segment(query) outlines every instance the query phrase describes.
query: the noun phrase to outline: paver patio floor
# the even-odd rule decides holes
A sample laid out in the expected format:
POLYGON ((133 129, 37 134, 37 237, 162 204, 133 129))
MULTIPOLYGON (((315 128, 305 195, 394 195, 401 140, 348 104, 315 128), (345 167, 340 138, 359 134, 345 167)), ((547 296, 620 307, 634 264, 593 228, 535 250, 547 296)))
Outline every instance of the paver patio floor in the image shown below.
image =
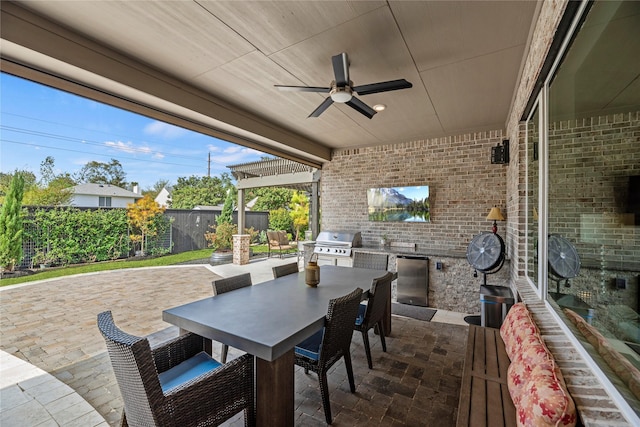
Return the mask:
POLYGON ((71 276, 31 285, 16 286, 0 292, 0 348, 8 353, 20 358, 52 374, 73 388, 99 411, 110 424, 114 425, 120 418, 121 399, 110 365, 104 341, 96 326, 96 316, 101 311, 112 310, 116 322, 122 329, 135 335, 146 335, 168 328, 168 324, 162 321, 162 310, 212 295, 211 281, 218 277, 210 270, 203 266, 177 266, 171 267, 110 271, 86 275, 71 276))
MULTIPOLYGON (((0 349, 32 364, 53 375, 73 389, 99 412, 111 426, 119 425, 123 405, 111 367, 105 345, 96 325, 96 314, 104 310, 112 310, 117 324, 126 331, 138 335, 152 334, 157 342, 178 331, 161 320, 163 309, 211 296, 211 283, 217 276, 206 266, 177 266, 170 267, 113 271, 58 279, 5 289, 0 292, 0 349)), ((467 327, 445 323, 427 322, 393 316, 393 332, 387 340, 388 353, 381 351, 378 337, 371 335, 374 370, 368 370, 360 333, 353 335, 352 353, 357 390, 355 395, 349 392, 345 369, 342 361, 336 364, 329 374, 329 385, 335 426, 362 426, 377 425, 400 426, 434 425, 449 426, 455 423, 467 327)), ((317 377, 296 369, 296 426, 325 425, 317 377)), ((236 416, 228 425, 242 425, 242 416, 236 416)), ((230 348, 230 358, 240 354, 236 349, 230 348)), ((214 344, 214 356, 221 346, 214 344)))

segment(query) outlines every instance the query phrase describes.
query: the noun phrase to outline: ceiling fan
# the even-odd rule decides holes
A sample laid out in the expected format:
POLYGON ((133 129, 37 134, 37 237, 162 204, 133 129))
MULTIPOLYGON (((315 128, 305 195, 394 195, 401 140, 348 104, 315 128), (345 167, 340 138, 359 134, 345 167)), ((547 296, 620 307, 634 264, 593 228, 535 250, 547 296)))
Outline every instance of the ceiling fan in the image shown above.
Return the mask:
POLYGON ((404 79, 354 86, 349 77, 349 62, 347 54, 343 52, 332 57, 332 61, 335 79, 330 83, 330 87, 293 86, 275 85, 279 90, 286 91, 298 91, 327 93, 331 94, 307 117, 318 117, 334 102, 346 104, 370 119, 376 114, 375 110, 354 96, 355 93, 361 96, 376 93, 411 88, 412 84, 404 79))

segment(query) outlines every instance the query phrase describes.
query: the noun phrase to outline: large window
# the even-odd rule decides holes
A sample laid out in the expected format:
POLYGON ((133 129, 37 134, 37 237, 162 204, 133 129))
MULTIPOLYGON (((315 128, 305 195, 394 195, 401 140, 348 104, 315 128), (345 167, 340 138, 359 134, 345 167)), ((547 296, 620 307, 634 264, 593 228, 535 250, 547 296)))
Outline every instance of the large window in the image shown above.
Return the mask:
MULTIPOLYGON (((603 1, 594 3, 572 36, 543 91, 544 111, 548 111, 545 129, 537 125, 536 112, 527 123, 528 153, 527 169, 528 214, 527 251, 527 275, 533 282, 544 268, 535 264, 538 241, 545 242, 548 271, 542 289, 552 307, 565 319, 566 308, 577 313, 601 333, 609 345, 617 350, 626 360, 640 369, 640 202, 640 36, 640 1, 603 1), (534 211, 540 197, 545 201, 545 227, 538 223, 534 211), (538 143, 545 144, 544 156, 534 157, 539 135, 543 135, 538 143), (538 178, 544 176, 548 186, 539 195, 538 178), (548 230, 545 236, 538 232, 539 228, 548 230)), ((576 336, 634 410, 640 415, 640 403, 602 355, 577 331, 576 336)))
POLYGON ((111 201, 112 201, 111 197, 104 197, 100 196, 99 199, 99 207, 111 207, 111 201))

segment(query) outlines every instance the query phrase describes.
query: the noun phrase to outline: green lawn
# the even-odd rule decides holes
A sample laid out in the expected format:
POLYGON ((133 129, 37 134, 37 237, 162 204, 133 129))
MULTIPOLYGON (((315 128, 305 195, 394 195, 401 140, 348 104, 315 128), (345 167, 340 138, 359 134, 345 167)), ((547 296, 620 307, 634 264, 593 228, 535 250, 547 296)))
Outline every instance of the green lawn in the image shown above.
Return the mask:
MULTIPOLYGON (((0 286, 5 286, 46 279, 56 278, 70 275, 111 270, 130 268, 134 268, 156 266, 166 266, 179 264, 200 259, 208 259, 212 253, 211 249, 195 250, 178 254, 168 255, 145 259, 127 259, 64 267, 58 267, 48 268, 27 276, 12 278, 0 279, 0 286)), ((267 245, 251 246, 254 254, 268 252, 267 245)))

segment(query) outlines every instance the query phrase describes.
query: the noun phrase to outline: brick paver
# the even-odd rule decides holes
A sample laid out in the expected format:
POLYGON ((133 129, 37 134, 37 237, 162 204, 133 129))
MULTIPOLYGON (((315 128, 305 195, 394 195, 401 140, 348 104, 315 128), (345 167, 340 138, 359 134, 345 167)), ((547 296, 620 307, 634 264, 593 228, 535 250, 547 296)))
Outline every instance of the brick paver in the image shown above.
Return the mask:
POLYGON ((211 281, 218 277, 204 266, 177 267, 120 270, 66 277, 36 284, 3 289, 0 293, 0 348, 52 374, 73 388, 99 411, 112 426, 119 421, 122 404, 109 361, 104 340, 97 329, 96 320, 98 312, 111 309, 118 326, 135 335, 146 335, 168 328, 168 324, 162 321, 162 310, 212 295, 211 281))
MULTIPOLYGON (((16 287, 0 291, 0 348, 49 372, 68 385, 93 406, 112 426, 119 425, 123 405, 111 367, 105 345, 96 325, 96 316, 101 310, 112 309, 117 324, 128 332, 139 335, 154 334, 155 339, 163 339, 162 335, 178 333, 161 319, 161 310, 212 295, 211 282, 217 276, 204 266, 179 267, 127 270, 63 278, 28 286, 16 287)), ((343 362, 335 364, 329 375, 330 396, 335 426, 384 426, 455 425, 467 330, 465 326, 423 321, 393 316, 393 334, 387 338, 388 353, 382 353, 377 335, 371 337, 374 370, 368 370, 360 333, 354 334, 352 348, 357 393, 350 394, 343 362)), ((326 426, 316 374, 305 375, 303 370, 297 368, 295 379, 296 426, 326 426)), ((242 416, 236 416, 228 425, 242 425, 242 416)), ((230 357, 236 357, 240 351, 230 348, 230 357)), ((220 345, 214 344, 214 352, 218 352, 220 345)))

